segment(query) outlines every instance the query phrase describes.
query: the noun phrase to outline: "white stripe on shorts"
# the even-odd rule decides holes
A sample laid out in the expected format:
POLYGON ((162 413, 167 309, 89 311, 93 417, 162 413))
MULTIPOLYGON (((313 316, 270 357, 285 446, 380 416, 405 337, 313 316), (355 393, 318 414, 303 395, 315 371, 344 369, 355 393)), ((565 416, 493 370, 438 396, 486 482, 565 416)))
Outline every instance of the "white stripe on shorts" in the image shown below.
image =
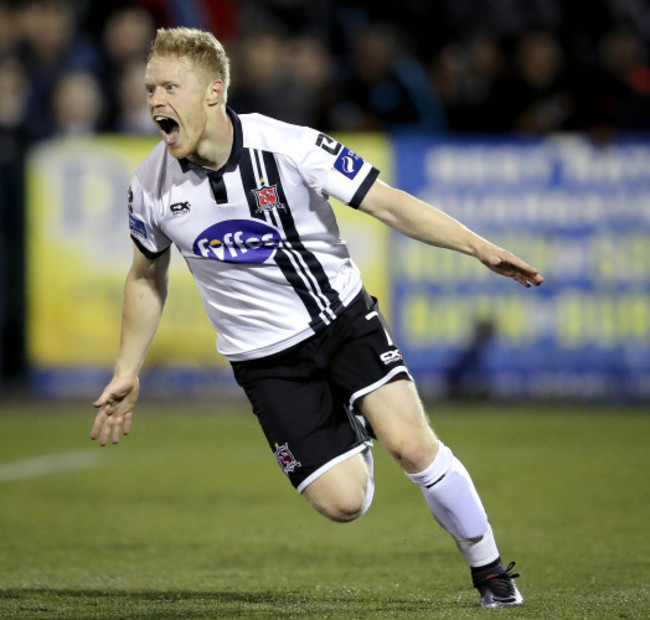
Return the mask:
POLYGON ((350 411, 352 411, 356 400, 363 396, 372 392, 386 384, 397 374, 403 372, 412 380, 413 380, 406 366, 402 365, 394 368, 383 377, 374 383, 353 393, 348 404, 350 411))
POLYGON ((302 494, 306 487, 336 465, 361 452, 372 446, 372 442, 368 441, 361 444, 327 462, 312 473, 296 487, 297 491, 302 494))

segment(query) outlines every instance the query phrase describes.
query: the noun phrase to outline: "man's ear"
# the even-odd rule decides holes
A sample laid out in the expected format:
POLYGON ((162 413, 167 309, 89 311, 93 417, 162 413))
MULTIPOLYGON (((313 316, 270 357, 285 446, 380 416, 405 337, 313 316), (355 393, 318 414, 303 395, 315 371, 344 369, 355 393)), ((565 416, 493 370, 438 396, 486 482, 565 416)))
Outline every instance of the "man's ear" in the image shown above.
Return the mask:
POLYGON ((206 92, 206 100, 208 105, 211 106, 217 105, 224 100, 225 92, 225 87, 223 81, 219 80, 215 80, 208 84, 206 92))

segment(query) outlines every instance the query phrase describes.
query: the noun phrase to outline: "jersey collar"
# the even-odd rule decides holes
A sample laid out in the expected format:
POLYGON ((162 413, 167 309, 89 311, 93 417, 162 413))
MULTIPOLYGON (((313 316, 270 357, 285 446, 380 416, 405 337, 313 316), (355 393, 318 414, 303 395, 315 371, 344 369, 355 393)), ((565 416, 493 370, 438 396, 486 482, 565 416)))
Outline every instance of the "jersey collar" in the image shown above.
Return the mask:
POLYGON ((193 163, 186 158, 178 160, 183 173, 187 173, 191 171, 201 171, 210 175, 220 177, 226 172, 235 170, 239 161, 243 147, 243 133, 241 121, 235 111, 226 105, 226 111, 232 121, 233 127, 233 144, 230 155, 226 163, 223 167, 216 171, 203 167, 193 163))

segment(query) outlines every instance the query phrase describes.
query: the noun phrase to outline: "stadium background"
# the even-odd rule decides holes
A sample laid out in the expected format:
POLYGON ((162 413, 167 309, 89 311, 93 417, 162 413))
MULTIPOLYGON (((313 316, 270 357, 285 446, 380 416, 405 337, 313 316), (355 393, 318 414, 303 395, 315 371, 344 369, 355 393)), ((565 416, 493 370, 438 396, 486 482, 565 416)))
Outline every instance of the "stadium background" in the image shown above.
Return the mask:
MULTIPOLYGON (((470 226, 535 263, 548 279, 542 290, 522 291, 489 275, 467 258, 421 247, 339 207, 343 230, 371 290, 381 298, 423 392, 428 398, 569 399, 643 401, 650 399, 650 140, 650 70, 647 64, 650 12, 645 1, 594 1, 587 16, 574 2, 406 2, 380 9, 370 2, 151 0, 104 3, 52 0, 0 1, 0 138, 0 198, 2 229, 0 295, 2 394, 22 393, 76 397, 93 394, 109 375, 116 348, 121 285, 131 252, 124 226, 124 189, 132 172, 156 139, 140 91, 144 54, 155 27, 182 24, 210 28, 223 40, 234 62, 230 103, 238 112, 259 111, 331 132, 381 169, 383 178, 444 208, 470 226)), ((183 264, 174 262, 172 289, 162 328, 148 359, 145 378, 151 394, 208 395, 235 389, 224 362, 214 352, 214 340, 183 264)))
POLYGON ((231 104, 241 112, 256 110, 328 130, 379 166, 383 176, 449 210, 484 234, 516 250, 544 271, 547 283, 528 291, 488 273, 470 259, 410 242, 346 208, 337 209, 369 288, 381 296, 427 397, 435 428, 471 471, 493 523, 505 560, 516 559, 527 606, 516 613, 521 618, 645 618, 650 602, 647 526, 650 516, 646 474, 650 467, 648 397, 650 251, 648 61, 650 12, 644 0, 593 0, 587 3, 552 0, 403 0, 397 3, 320 0, 182 0, 96 1, 0 0, 0 617, 7 618, 369 618, 483 618, 460 554, 426 514, 419 492, 379 447, 375 450, 377 491, 372 508, 360 522, 340 527, 316 516, 288 486, 245 403, 235 395, 185 266, 174 256, 173 293, 148 364, 133 432, 116 448, 100 449, 88 440, 98 386, 108 377, 117 345, 121 288, 130 255, 124 208, 127 178, 156 138, 140 94, 143 52, 155 26, 182 24, 209 27, 225 41, 235 66, 231 104))

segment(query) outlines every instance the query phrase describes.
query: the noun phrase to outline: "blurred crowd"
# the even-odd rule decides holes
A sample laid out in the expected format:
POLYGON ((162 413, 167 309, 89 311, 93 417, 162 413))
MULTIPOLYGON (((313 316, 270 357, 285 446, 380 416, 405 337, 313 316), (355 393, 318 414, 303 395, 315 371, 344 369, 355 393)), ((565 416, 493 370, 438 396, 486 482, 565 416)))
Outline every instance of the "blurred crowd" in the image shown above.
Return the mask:
POLYGON ((157 132, 147 112, 142 81, 145 57, 156 28, 181 25, 210 29, 225 45, 234 66, 229 103, 240 113, 256 111, 328 131, 406 131, 422 133, 499 132, 536 134, 563 131, 589 131, 603 138, 618 132, 650 131, 650 6, 647 0, 591 0, 587 3, 558 0, 403 0, 397 3, 349 0, 115 0, 0 0, 0 133, 18 136, 25 145, 57 135, 104 132, 149 134, 157 132))

